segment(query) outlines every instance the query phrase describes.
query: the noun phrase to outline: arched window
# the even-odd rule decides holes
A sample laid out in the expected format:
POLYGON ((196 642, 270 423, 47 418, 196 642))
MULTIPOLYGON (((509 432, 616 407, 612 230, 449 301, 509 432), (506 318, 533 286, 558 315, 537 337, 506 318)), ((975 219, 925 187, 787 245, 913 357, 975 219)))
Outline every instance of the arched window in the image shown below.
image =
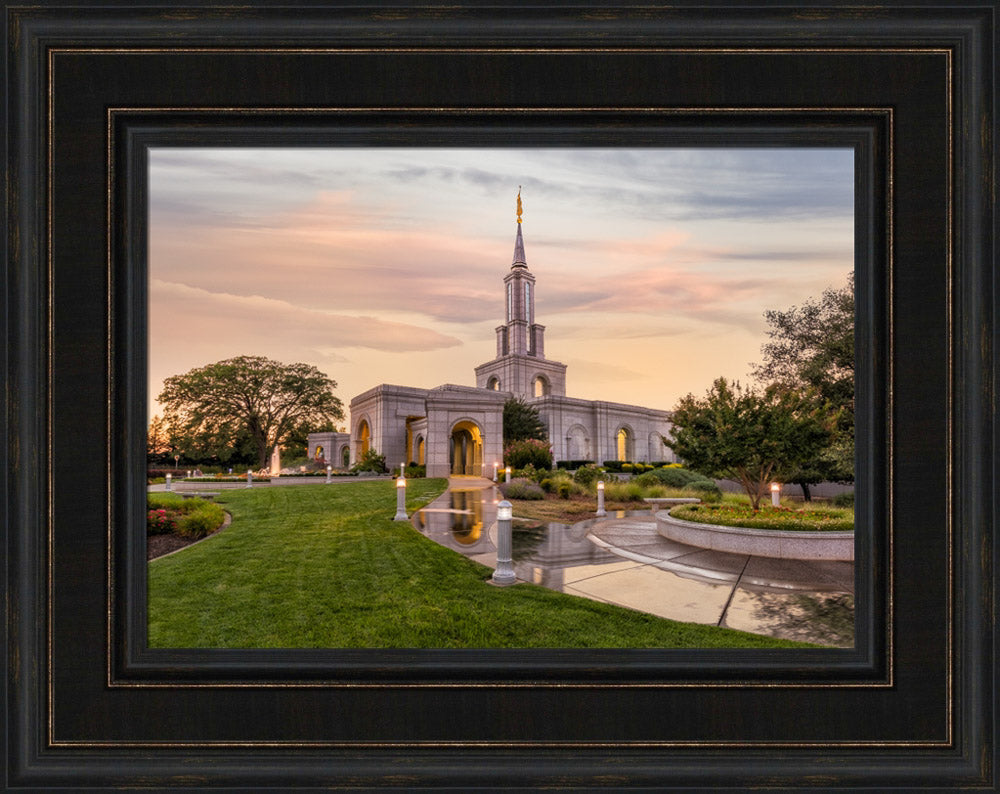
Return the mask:
POLYGON ((628 428, 623 427, 618 430, 617 437, 617 459, 622 462, 631 461, 633 456, 632 443, 632 436, 628 428))
POLYGON ((500 390, 500 380, 496 377, 491 377, 488 381, 487 388, 491 390, 498 391, 500 390))
POLYGON ((320 460, 324 459, 324 450, 322 445, 317 445, 314 456, 315 460, 320 460))
POLYGON ((535 377, 533 384, 534 396, 539 397, 547 395, 550 393, 550 384, 544 376, 540 375, 535 377))
POLYGON ((342 467, 347 469, 350 465, 350 450, 349 446, 345 445, 342 451, 342 467))

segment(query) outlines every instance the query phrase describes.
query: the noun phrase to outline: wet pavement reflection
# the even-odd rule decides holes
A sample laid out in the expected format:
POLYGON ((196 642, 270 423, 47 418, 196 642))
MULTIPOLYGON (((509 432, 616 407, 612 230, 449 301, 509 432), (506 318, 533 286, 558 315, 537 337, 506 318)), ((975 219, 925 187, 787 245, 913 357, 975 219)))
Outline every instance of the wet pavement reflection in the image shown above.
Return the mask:
MULTIPOLYGON (((615 514, 570 525, 515 519, 513 526, 513 566, 518 579, 554 590, 611 603, 671 619, 717 625, 778 637, 851 648, 854 642, 853 563, 846 562, 782 560, 707 550, 661 538, 649 510, 615 514)), ((453 488, 411 517, 415 527, 434 541, 491 567, 496 565, 495 526, 498 491, 494 488, 453 488)))

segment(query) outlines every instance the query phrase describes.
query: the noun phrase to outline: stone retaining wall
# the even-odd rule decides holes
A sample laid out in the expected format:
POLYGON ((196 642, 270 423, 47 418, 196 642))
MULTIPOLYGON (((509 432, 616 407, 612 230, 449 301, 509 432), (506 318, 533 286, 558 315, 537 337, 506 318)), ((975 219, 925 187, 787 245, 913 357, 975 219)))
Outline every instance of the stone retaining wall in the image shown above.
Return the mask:
POLYGON ((660 511, 655 514, 658 533, 663 537, 693 546, 727 552, 785 559, 854 561, 854 533, 825 531, 787 531, 731 527, 686 521, 672 517, 667 511, 660 511))

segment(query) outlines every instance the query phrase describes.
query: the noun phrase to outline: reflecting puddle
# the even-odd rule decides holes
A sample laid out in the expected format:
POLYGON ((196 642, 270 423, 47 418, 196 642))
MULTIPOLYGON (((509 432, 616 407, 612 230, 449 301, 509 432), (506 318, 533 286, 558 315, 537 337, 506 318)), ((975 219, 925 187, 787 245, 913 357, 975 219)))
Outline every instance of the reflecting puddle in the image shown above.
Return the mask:
MULTIPOLYGON (((676 620, 712 624, 785 638, 849 647, 854 643, 853 566, 849 563, 787 561, 710 551, 673 542, 658 535, 648 509, 631 513, 620 513, 572 525, 515 519, 512 529, 514 570, 519 579, 559 591, 608 602, 676 620)), ((493 568, 496 563, 495 529, 497 489, 450 490, 411 517, 415 528, 436 542, 493 568)))

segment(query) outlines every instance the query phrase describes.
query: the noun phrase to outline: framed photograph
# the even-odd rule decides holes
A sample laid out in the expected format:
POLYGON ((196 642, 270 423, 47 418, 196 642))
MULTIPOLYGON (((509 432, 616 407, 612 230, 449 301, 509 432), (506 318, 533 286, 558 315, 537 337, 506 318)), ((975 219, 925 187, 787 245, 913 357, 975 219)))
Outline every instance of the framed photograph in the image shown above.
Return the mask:
MULTIPOLYGON (((318 5, 233 8, 204 4, 6 6, 8 97, 6 663, 5 785, 13 791, 150 785, 160 789, 544 789, 996 788, 994 369, 995 0, 961 6, 658 7, 556 6, 507 11, 477 6, 318 5), (551 427, 555 459, 652 465, 664 439, 653 412, 712 384, 680 386, 662 406, 586 330, 597 325, 652 369, 697 371, 708 355, 690 352, 692 325, 707 335, 707 310, 736 326, 765 309, 785 309, 845 280, 853 268, 856 526, 849 580, 855 599, 849 640, 808 647, 659 646, 648 641, 421 644, 383 623, 399 640, 287 640, 278 608, 220 640, 216 616, 239 612, 239 582, 225 576, 256 551, 229 545, 229 566, 217 559, 212 588, 175 576, 167 588, 147 559, 147 430, 170 377, 241 354, 331 364, 344 417, 303 440, 304 467, 322 479, 382 451, 388 468, 425 467, 427 475, 500 479, 497 423, 507 393, 533 401, 551 427), (648 211, 653 194, 682 216, 696 199, 711 207, 724 174, 765 239, 734 238, 737 209, 716 232, 702 214, 699 245, 712 238, 715 258, 753 263, 744 282, 704 283, 663 263, 686 254, 672 224, 648 211), (580 216, 578 230, 544 218, 544 194, 580 216), (614 324, 638 300, 651 343, 614 324), (493 197, 499 217, 470 219, 476 195, 493 197), (608 418, 600 432, 579 418, 593 400, 608 418), (535 238, 553 263, 551 279, 533 266, 535 238), (351 250, 352 269, 317 262, 351 250), (600 217, 615 227, 598 258, 600 217)), ((375 480, 406 517, 420 480, 375 480)), ((357 548, 393 525, 382 515, 357 529, 357 548)), ((451 546, 474 548, 476 527, 448 525, 451 546)), ((250 471, 282 469, 266 443, 259 450, 250 471)), ((431 607, 462 611, 458 584, 431 607)), ((734 329, 715 349, 742 356, 734 329)), ((660 596, 675 611, 684 595, 660 596)))

